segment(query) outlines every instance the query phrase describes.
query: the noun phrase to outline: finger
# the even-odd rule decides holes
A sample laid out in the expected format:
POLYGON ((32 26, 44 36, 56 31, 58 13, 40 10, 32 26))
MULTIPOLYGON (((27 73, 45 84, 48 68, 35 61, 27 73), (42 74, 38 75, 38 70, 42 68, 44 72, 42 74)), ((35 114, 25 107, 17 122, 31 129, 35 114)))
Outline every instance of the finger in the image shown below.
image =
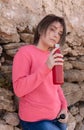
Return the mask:
POLYGON ((59 122, 63 123, 67 123, 67 120, 65 119, 59 119, 59 122))
POLYGON ((61 62, 55 62, 54 66, 55 65, 59 65, 63 66, 63 63, 61 62))
POLYGON ((53 57, 58 57, 63 58, 63 55, 59 53, 55 53, 54 55, 53 53, 53 57))
POLYGON ((57 62, 64 62, 64 60, 60 58, 54 58, 54 61, 57 62))
POLYGON ((52 55, 55 53, 58 48, 54 48, 51 52, 52 55))

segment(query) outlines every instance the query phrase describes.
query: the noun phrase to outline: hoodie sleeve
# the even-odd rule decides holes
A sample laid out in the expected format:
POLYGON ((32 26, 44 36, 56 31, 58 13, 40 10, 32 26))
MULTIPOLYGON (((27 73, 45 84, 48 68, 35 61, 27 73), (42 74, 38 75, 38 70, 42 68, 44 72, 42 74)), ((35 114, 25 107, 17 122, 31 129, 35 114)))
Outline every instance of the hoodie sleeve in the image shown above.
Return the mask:
POLYGON ((23 54, 25 53, 21 53, 23 52, 19 50, 16 54, 13 61, 12 76, 13 85, 14 91, 16 95, 16 96, 21 97, 31 92, 37 88, 42 82, 51 70, 47 67, 46 63, 38 68, 34 73, 30 74, 31 64, 34 61, 31 61, 31 57, 29 56, 25 57, 27 56, 23 54))

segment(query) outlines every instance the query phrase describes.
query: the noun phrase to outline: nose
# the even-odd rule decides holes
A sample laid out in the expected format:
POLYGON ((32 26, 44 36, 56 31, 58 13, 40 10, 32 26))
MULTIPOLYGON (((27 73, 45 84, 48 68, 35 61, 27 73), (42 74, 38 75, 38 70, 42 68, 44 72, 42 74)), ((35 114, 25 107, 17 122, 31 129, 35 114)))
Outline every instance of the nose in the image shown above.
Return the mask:
POLYGON ((54 36, 58 37, 59 35, 57 31, 54 33, 54 36))

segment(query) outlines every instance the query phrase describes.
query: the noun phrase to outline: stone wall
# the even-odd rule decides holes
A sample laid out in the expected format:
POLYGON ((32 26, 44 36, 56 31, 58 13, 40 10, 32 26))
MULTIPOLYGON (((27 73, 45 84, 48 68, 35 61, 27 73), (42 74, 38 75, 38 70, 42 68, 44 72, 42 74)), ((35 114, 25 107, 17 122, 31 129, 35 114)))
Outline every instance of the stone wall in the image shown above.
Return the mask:
POLYGON ((64 57, 64 66, 65 78, 65 82, 63 86, 64 93, 66 97, 68 104, 69 109, 69 113, 68 130, 83 130, 84 128, 84 20, 84 1, 82 0, 79 1, 77 0, 28 0, 0 0, 0 130, 17 130, 21 129, 18 118, 17 113, 17 106, 15 97, 13 92, 12 91, 12 87, 11 74, 13 57, 20 46, 24 46, 24 45, 32 43, 33 39, 33 35, 35 28, 37 24, 46 14, 53 13, 59 16, 60 16, 64 17, 66 22, 67 28, 67 33, 66 42, 62 48, 62 50, 64 57))

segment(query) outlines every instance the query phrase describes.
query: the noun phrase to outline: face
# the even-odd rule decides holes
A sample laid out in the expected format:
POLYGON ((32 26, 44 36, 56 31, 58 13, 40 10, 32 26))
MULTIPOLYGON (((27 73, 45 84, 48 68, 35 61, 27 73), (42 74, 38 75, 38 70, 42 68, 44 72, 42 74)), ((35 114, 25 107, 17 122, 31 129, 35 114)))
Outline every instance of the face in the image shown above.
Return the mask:
POLYGON ((44 31, 40 37, 40 41, 43 46, 44 48, 45 46, 45 50, 46 49, 54 47, 55 44, 59 42, 63 32, 63 26, 58 22, 53 22, 48 28, 45 34, 44 31))

